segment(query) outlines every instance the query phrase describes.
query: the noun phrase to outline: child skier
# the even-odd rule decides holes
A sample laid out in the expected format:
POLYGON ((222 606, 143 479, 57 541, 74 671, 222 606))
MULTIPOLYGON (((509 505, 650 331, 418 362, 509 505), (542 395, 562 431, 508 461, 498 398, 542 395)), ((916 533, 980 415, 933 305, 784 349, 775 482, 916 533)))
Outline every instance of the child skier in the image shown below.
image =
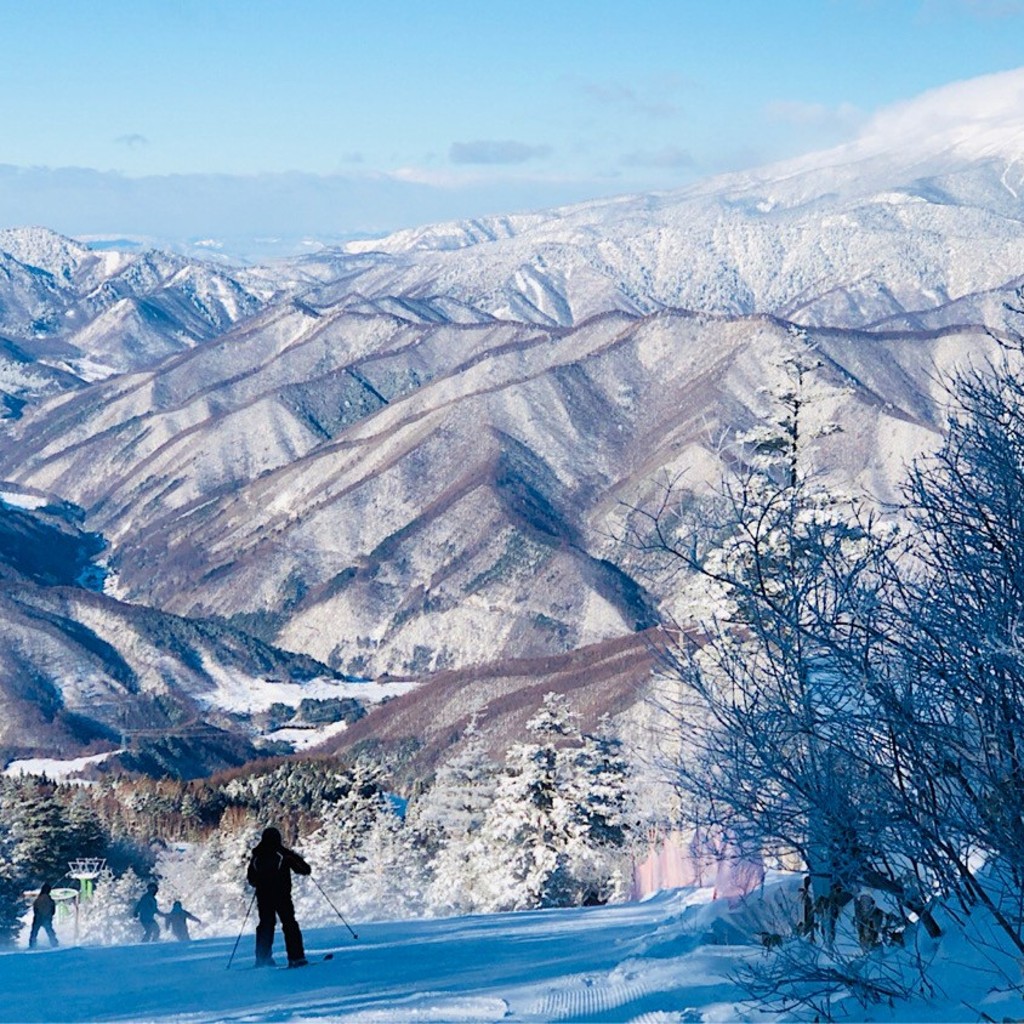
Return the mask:
POLYGON ((183 908, 180 900, 175 900, 170 911, 163 915, 165 919, 165 924, 168 929, 178 941, 191 941, 188 926, 190 920, 198 924, 202 924, 201 920, 183 908))

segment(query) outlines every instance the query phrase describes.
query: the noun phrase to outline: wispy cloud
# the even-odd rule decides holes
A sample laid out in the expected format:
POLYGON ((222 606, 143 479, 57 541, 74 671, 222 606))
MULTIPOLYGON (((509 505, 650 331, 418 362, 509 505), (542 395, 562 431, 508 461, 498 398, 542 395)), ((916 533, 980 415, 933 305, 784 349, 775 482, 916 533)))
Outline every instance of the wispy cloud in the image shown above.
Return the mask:
POLYGON ((147 137, 139 133, 129 133, 117 137, 113 140, 116 144, 125 146, 129 148, 135 148, 148 146, 151 142, 147 137))
POLYGON ((451 145, 449 153, 450 162, 457 164, 478 164, 501 165, 521 164, 530 160, 551 155, 552 149, 547 145, 535 145, 513 140, 476 140, 468 142, 456 142, 451 145))
POLYGON ((695 162, 691 153, 687 150, 672 145, 668 145, 656 150, 638 150, 625 154, 620 161, 624 166, 669 169, 680 169, 692 167, 695 162))
POLYGON ((686 83, 679 76, 665 76, 642 86, 636 86, 618 81, 597 81, 577 80, 573 83, 590 100, 603 106, 613 106, 635 114, 656 118, 667 118, 677 116, 683 109, 677 98, 686 83))
POLYGON ((818 128, 834 128, 848 130, 858 127, 866 120, 866 113, 852 103, 842 103, 836 106, 812 102, 779 100, 767 103, 764 108, 765 115, 771 120, 803 127, 818 128))

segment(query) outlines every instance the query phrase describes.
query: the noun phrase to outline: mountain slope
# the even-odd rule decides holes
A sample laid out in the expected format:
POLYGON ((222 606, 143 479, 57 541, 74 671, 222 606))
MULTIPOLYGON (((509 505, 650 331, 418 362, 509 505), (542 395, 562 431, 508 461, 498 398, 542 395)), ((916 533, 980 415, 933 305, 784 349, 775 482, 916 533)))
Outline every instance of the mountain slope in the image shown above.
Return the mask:
POLYGON ((130 747, 114 756, 125 767, 190 776, 245 762, 256 755, 255 741, 263 730, 259 715, 274 701, 297 707, 303 699, 321 699, 339 692, 335 673, 310 658, 279 651, 238 630, 122 603, 100 592, 105 570, 94 561, 105 545, 103 539, 80 529, 81 511, 65 504, 46 504, 39 498, 5 491, 0 508, 0 761, 43 754, 72 756, 130 747), (233 699, 232 690, 248 694, 244 700, 233 699))
MULTIPOLYGON (((647 627, 655 620, 659 594, 647 594, 622 568, 624 553, 611 538, 622 532, 623 507, 656 495, 660 481, 687 468, 696 487, 720 473, 722 436, 751 425, 769 411, 764 368, 794 341, 788 326, 765 318, 719 318, 672 312, 646 317, 608 314, 573 329, 547 330, 515 323, 427 324, 324 308, 316 313, 291 307, 269 311, 233 333, 145 374, 122 377, 27 415, 0 449, 0 473, 23 484, 68 495, 111 540, 119 595, 181 614, 222 617, 352 674, 415 673, 509 657, 549 655, 647 627)), ((835 396, 825 414, 844 426, 815 456, 836 482, 891 496, 906 457, 936 435, 932 369, 993 343, 981 332, 959 331, 924 334, 811 331, 835 396)))
POLYGON ((154 251, 133 254, 95 250, 43 228, 9 228, 0 230, 0 343, 0 388, 7 397, 8 407, 66 387, 153 365, 161 359, 208 340, 260 309, 273 292, 255 275, 240 273, 236 279, 221 268, 154 251))

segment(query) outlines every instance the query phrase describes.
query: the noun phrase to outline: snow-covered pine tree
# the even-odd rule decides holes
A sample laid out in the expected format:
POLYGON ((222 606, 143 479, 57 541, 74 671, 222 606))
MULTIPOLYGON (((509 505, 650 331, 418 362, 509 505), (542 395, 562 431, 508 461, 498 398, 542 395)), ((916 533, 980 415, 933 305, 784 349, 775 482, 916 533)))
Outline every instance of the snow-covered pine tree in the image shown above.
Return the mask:
POLYGON ((487 754, 484 739, 477 730, 475 723, 469 723, 463 741, 452 756, 441 764, 430 787, 410 803, 407 816, 410 823, 427 837, 438 837, 439 843, 446 843, 453 838, 463 838, 478 830, 483 821, 485 813, 493 798, 497 766, 487 754))
POLYGON ((479 831, 494 797, 498 766, 487 754, 483 738, 472 722, 466 731, 465 741, 451 758, 439 767, 432 785, 408 806, 407 823, 417 836, 429 863, 429 877, 426 883, 426 903, 432 913, 440 914, 469 913, 476 907, 475 893, 478 888, 479 866, 470 855, 469 846, 479 831))
POLYGON ((415 835, 399 815, 390 799, 382 795, 377 798, 376 814, 354 853, 349 874, 349 883, 345 892, 345 901, 351 912, 363 918, 382 919, 419 916, 423 911, 426 870, 424 852, 415 835))
POLYGON ((562 794, 572 809, 571 844, 567 851, 566 869, 574 881, 573 892, 578 902, 589 904, 623 900, 628 896, 628 854, 626 850, 634 817, 635 799, 630 786, 631 770, 622 750, 622 742, 615 736, 609 717, 603 716, 594 734, 583 734, 580 748, 564 751, 562 756, 569 762, 562 786, 562 794))
POLYGON ((51 786, 42 782, 24 789, 16 799, 9 799, 5 812, 10 815, 12 842, 11 856, 16 872, 34 886, 46 882, 57 884, 67 873, 69 857, 74 855, 70 843, 70 830, 68 818, 63 806, 57 799, 51 786))
POLYGON ((761 364, 768 379, 757 389, 762 405, 759 422, 738 434, 735 441, 745 454, 749 465, 781 486, 794 487, 811 472, 810 453, 812 443, 842 429, 832 416, 838 401, 848 390, 842 385, 827 379, 825 359, 808 337, 807 331, 792 324, 788 329, 785 343, 761 364))
POLYGON ((66 847, 71 857, 105 857, 110 839, 107 831, 84 790, 73 792, 66 809, 67 825, 67 842, 66 847))
MULTIPOLYGON (((331 799, 322 805, 320 825, 316 830, 297 841, 297 847, 310 865, 319 884, 327 893, 337 895, 348 887, 359 848, 373 828, 382 808, 381 769, 368 759, 360 758, 347 770, 338 769, 339 782, 333 786, 331 799)), ((336 919, 315 885, 311 883, 295 891, 294 897, 301 916, 323 923, 336 919)))
POLYGON ((145 882, 130 869, 118 877, 108 872, 98 878, 92 899, 79 903, 78 938, 83 945, 116 945, 140 942, 142 934, 142 927, 133 916, 134 907, 145 890, 145 882))
POLYGON ((577 748, 582 740, 564 695, 549 693, 527 726, 535 741, 513 745, 507 753, 504 771, 498 776, 494 799, 476 838, 469 843, 468 856, 478 865, 477 900, 481 910, 494 911, 582 903, 580 881, 573 876, 570 864, 576 826, 573 806, 560 789, 569 771, 571 756, 564 751, 568 743, 577 748))
POLYGON ((22 926, 22 921, 29 907, 22 896, 22 889, 16 880, 12 864, 0 857, 0 947, 11 945, 15 942, 22 926))

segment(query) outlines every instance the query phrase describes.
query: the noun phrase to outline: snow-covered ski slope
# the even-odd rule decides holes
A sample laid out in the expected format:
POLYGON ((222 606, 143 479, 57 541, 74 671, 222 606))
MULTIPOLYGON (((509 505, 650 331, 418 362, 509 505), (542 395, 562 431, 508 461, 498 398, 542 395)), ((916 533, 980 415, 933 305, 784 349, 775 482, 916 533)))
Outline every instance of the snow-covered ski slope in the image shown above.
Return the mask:
MULTIPOLYGON (((796 880, 791 877, 731 908, 726 900, 712 901, 709 889, 667 891, 646 902, 603 907, 443 919, 356 924, 358 942, 341 926, 306 931, 310 956, 334 950, 334 959, 300 970, 256 970, 252 965, 252 922, 251 918, 231 969, 226 970, 235 936, 119 947, 71 947, 0 954, 0 1022, 126 1021, 141 1022, 334 1022, 376 1024, 436 1022, 633 1022, 637 1024, 812 1019, 813 1015, 764 1011, 749 1002, 735 975, 744 965, 765 959, 755 936, 766 920, 779 915, 781 888, 793 895, 796 880)), ((865 1008, 849 997, 833 1000, 832 1008, 842 1019, 882 1021, 960 1021, 1020 1019, 1024 1014, 1024 1000, 1008 991, 995 945, 988 947, 984 971, 971 962, 962 936, 951 932, 936 945, 915 936, 915 951, 879 950, 871 956, 909 962, 917 953, 932 961, 931 978, 939 984, 928 998, 865 1008)))
POLYGON ((309 955, 335 949, 334 960, 296 971, 253 969, 251 919, 230 972, 225 969, 235 940, 229 937, 126 947, 86 947, 0 956, 0 1019, 7 1021, 298 1021, 315 1020, 370 1021, 625 1020, 653 1011, 707 1003, 711 984, 717 986, 716 1001, 738 999, 741 993, 723 981, 739 951, 731 947, 703 948, 699 931, 684 943, 680 918, 694 894, 663 895, 647 903, 610 907, 356 925, 357 941, 342 927, 306 931, 309 955), (659 935, 680 955, 661 959, 659 935))

